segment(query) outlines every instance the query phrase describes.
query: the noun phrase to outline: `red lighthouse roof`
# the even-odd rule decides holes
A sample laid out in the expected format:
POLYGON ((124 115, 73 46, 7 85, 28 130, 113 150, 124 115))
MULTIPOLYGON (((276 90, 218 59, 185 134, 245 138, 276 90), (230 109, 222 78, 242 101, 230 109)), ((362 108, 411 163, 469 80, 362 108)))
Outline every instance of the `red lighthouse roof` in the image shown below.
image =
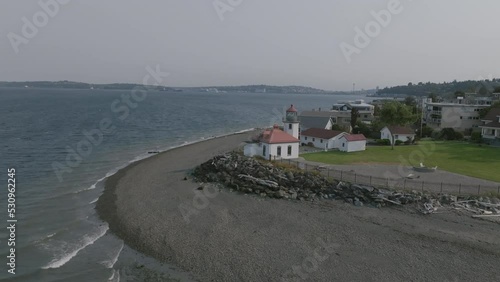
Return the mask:
POLYGON ((275 125, 273 129, 264 131, 260 139, 261 142, 270 144, 285 143, 294 143, 299 142, 299 140, 291 135, 281 130, 275 125))
POLYGON ((299 112, 297 110, 293 105, 293 103, 288 110, 285 112, 299 112))

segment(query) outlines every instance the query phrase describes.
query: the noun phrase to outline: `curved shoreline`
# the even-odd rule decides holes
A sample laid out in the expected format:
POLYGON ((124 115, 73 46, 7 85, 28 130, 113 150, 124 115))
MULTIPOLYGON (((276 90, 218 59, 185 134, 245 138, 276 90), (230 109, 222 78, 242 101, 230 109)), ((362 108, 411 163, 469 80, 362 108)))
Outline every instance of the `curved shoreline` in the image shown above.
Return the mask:
POLYGON ((280 281, 284 278, 292 280, 303 274, 311 281, 356 280, 451 280, 459 279, 492 281, 500 279, 500 270, 497 266, 500 256, 500 225, 475 220, 453 214, 437 214, 428 217, 390 209, 356 208, 338 201, 322 201, 318 203, 302 203, 240 195, 223 190, 197 203, 195 191, 199 184, 182 180, 188 171, 216 154, 229 151, 253 134, 248 132, 208 140, 173 149, 131 164, 106 180, 105 189, 96 206, 99 216, 109 224, 110 230, 132 247, 161 261, 175 264, 203 281, 280 281), (179 209, 190 205, 192 214, 187 222, 179 209), (311 270, 308 263, 317 255, 325 259, 316 261, 316 267, 311 270), (303 270, 300 275, 293 271, 298 268, 303 270))
MULTIPOLYGON (((131 170, 135 167, 156 158, 161 158, 165 155, 181 149, 186 149, 192 146, 196 146, 200 144, 216 140, 221 140, 233 136, 242 136, 241 140, 248 140, 259 128, 251 128, 232 133, 200 139, 176 146, 170 148, 153 155, 148 156, 132 161, 124 167, 120 168, 114 173, 104 179, 105 182, 103 194, 96 200, 96 207, 97 213, 102 220, 107 222, 111 231, 125 242, 129 246, 139 251, 152 256, 161 261, 165 261, 170 262, 170 260, 166 260, 157 254, 155 254, 155 250, 150 249, 144 244, 138 241, 136 237, 127 230, 127 226, 120 217, 118 213, 117 200, 117 190, 119 185, 119 181, 131 170)), ((229 146, 214 153, 208 153, 208 158, 214 155, 235 149, 231 141, 229 146)))

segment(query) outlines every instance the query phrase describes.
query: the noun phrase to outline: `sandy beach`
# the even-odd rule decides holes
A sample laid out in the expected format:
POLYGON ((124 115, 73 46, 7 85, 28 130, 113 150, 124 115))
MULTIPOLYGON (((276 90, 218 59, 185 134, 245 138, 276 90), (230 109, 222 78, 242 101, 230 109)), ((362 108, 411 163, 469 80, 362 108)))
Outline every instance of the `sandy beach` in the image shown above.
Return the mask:
POLYGON ((425 216, 407 208, 386 208, 356 207, 340 201, 325 200, 317 202, 305 202, 269 199, 216 189, 196 190, 200 185, 185 177, 194 167, 215 155, 234 149, 255 133, 249 132, 209 140, 171 150, 133 164, 109 178, 104 192, 97 202, 97 210, 102 219, 108 222, 111 230, 130 246, 161 261, 171 263, 192 274, 200 281, 500 281, 500 224, 483 221, 449 212, 425 216))

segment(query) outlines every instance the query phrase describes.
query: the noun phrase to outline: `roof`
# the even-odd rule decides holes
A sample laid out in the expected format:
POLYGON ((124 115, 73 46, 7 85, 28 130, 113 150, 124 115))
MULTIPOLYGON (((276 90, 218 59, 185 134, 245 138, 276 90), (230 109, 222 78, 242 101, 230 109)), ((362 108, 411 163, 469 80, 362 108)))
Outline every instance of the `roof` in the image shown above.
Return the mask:
POLYGON ((302 132, 301 135, 306 136, 319 138, 326 139, 330 139, 339 135, 343 134, 345 132, 340 131, 328 130, 329 129, 319 128, 311 128, 302 132))
POLYGON ((329 111, 303 111, 300 113, 300 117, 329 117, 333 116, 334 113, 329 111))
POLYGON ((299 112, 297 110, 293 105, 293 103, 288 110, 285 112, 299 112))
POLYGON ((500 108, 492 108, 485 116, 482 120, 498 121, 498 116, 500 116, 500 108))
POLYGON ((305 117, 301 117, 300 120, 300 124, 301 128, 305 129, 314 128, 326 128, 330 120, 330 117, 324 117, 318 116, 320 117, 314 117, 309 116, 305 117))
POLYGON ((299 142, 299 140, 291 135, 281 130, 276 126, 274 128, 269 130, 265 130, 262 135, 259 139, 261 142, 270 144, 285 143, 292 143, 299 142))
POLYGON ((392 134, 410 135, 414 135, 415 133, 412 129, 408 127, 398 126, 386 126, 392 134))
POLYGON ((347 134, 341 137, 344 138, 348 141, 350 142, 357 141, 366 141, 366 137, 362 134, 347 134))
POLYGON ((495 122, 491 122, 481 126, 479 127, 486 128, 500 128, 500 122, 496 121, 495 122))

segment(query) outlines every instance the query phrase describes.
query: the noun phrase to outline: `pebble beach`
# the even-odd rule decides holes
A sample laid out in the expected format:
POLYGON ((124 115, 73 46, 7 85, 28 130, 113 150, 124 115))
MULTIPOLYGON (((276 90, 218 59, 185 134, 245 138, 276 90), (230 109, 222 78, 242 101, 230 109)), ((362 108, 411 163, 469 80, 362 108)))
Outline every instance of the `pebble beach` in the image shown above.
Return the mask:
POLYGON ((99 198, 96 208, 101 218, 109 223, 110 230, 133 248, 160 261, 170 263, 192 274, 194 280, 203 281, 500 281, 500 224, 480 220, 450 212, 437 213, 427 216, 402 208, 386 208, 356 207, 340 201, 326 200, 307 202, 262 198, 257 195, 246 195, 217 188, 198 190, 199 184, 191 179, 190 172, 198 165, 218 154, 230 151, 240 146, 256 132, 246 132, 212 139, 170 150, 132 164, 107 179, 103 195, 99 198))

